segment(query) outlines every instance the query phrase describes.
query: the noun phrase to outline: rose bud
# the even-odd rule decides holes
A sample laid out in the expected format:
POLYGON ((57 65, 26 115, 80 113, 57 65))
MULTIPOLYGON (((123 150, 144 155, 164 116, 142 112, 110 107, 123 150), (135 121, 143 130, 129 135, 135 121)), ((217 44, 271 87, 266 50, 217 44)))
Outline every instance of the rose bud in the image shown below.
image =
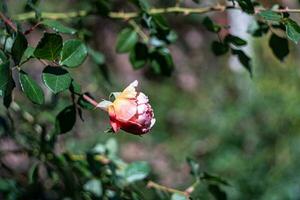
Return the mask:
POLYGON ((105 110, 109 113, 110 122, 113 132, 117 132, 121 129, 125 131, 136 135, 140 135, 148 133, 154 124, 155 122, 154 114, 150 104, 148 98, 144 93, 136 91, 136 87, 138 86, 138 81, 136 80, 130 84, 123 92, 113 93, 116 99, 112 102, 108 101, 102 101, 96 106, 105 110))

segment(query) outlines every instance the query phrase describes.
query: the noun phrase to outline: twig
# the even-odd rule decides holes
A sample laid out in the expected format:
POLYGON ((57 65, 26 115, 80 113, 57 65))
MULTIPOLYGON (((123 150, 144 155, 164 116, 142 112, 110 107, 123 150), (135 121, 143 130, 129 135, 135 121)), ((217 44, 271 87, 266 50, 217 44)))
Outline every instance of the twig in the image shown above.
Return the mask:
MULTIPOLYGON (((179 7, 178 6, 165 8, 153 8, 148 10, 147 13, 152 14, 174 13, 182 13, 186 15, 191 14, 199 14, 206 13, 212 11, 224 11, 227 9, 231 9, 235 7, 216 4, 218 5, 213 6, 197 8, 193 8, 179 7)), ((45 12, 41 13, 41 18, 48 19, 66 19, 70 18, 87 16, 89 13, 84 10, 80 10, 82 11, 74 12, 59 13, 51 12, 45 12)), ((139 12, 111 12, 107 15, 111 18, 118 19, 124 19, 126 20, 138 17, 139 16, 139 12)), ((33 12, 28 12, 26 13, 19 14, 12 17, 16 20, 21 20, 19 21, 35 18, 35 13, 33 12)))
MULTIPOLYGON (((108 160, 110 159, 108 158, 103 155, 95 155, 94 158, 97 161, 101 162, 103 164, 108 164, 112 161, 108 160)), ((69 155, 71 159, 75 161, 79 161, 86 160, 86 156, 84 155, 78 155, 72 154, 70 155, 69 155)))
POLYGON ((88 102, 94 106, 95 106, 96 108, 99 103, 87 95, 85 94, 83 94, 82 97, 88 102))
MULTIPOLYGON (((41 18, 46 19, 55 19, 53 20, 60 19, 65 19, 79 17, 87 16, 88 14, 88 12, 84 10, 80 10, 82 11, 75 12, 77 11, 73 12, 58 13, 52 12, 42 12, 41 14, 41 18)), ((29 12, 25 13, 19 14, 13 17, 13 19, 22 21, 25 20, 30 19, 34 19, 35 17, 35 12, 29 12)))
MULTIPOLYGON (((286 9, 271 10, 278 13, 300 13, 300 9, 291 9, 285 8, 286 9)), ((264 9, 260 11, 266 10, 264 9)))
POLYGON ((8 19, 1 11, 0 13, 0 17, 4 22, 6 24, 12 29, 16 32, 17 32, 17 28, 10 19, 8 19))
POLYGON ((24 32, 25 36, 26 35, 30 33, 42 23, 40 22, 37 23, 33 26, 24 32))
POLYGON ((171 193, 174 193, 179 194, 185 196, 188 200, 189 198, 189 193, 184 191, 182 191, 175 189, 164 186, 159 184, 152 181, 150 181, 147 183, 147 187, 150 188, 152 188, 163 191, 171 193))
POLYGON ((190 195, 195 189, 199 183, 200 183, 198 179, 194 182, 194 183, 185 190, 186 193, 190 195))
MULTIPOLYGON (((164 8, 152 8, 147 11, 148 14, 160 14, 177 13, 181 13, 185 15, 194 14, 203 14, 209 12, 223 12, 230 9, 241 9, 238 7, 217 4, 213 6, 193 8, 181 7, 177 6, 164 8)), ((55 19, 53 20, 62 19, 66 19, 78 17, 83 17, 92 14, 85 10, 76 11, 63 13, 49 12, 42 12, 40 16, 44 19, 55 19)), ((107 15, 111 18, 116 19, 121 19, 128 20, 139 16, 139 12, 111 12, 107 15)), ((23 20, 31 19, 35 18, 35 12, 28 12, 20 14, 14 16, 13 19, 22 21, 23 20)), ((283 9, 271 10, 278 13, 300 13, 300 9, 293 9, 285 8, 283 9)), ((256 14, 267 9, 263 8, 258 8, 260 9, 256 9, 256 14)))
POLYGON ((38 59, 43 65, 47 66, 49 64, 45 61, 40 59, 38 59))
POLYGON ((140 36, 143 40, 146 44, 147 43, 149 39, 149 38, 143 31, 139 26, 134 20, 130 20, 129 23, 140 36))

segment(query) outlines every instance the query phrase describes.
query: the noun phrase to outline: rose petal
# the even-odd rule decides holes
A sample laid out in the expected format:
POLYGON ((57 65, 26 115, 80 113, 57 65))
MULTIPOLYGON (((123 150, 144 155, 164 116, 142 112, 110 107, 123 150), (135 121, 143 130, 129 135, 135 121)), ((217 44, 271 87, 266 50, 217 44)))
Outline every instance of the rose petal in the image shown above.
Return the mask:
POLYGON ((113 106, 114 105, 112 105, 108 107, 108 111, 110 119, 110 124, 114 132, 118 132, 120 129, 120 124, 117 122, 115 110, 113 106))
POLYGON ((113 106, 115 111, 116 117, 119 120, 125 122, 127 121, 135 115, 137 111, 137 104, 134 102, 136 101, 125 99, 117 99, 117 100, 113 102, 113 106))
POLYGON ((139 106, 138 104, 137 110, 138 114, 140 114, 144 113, 147 109, 148 108, 146 104, 140 104, 139 106))
POLYGON ((131 83, 128 87, 123 90, 123 92, 116 98, 126 98, 131 99, 135 98, 137 94, 136 89, 137 85, 138 87, 138 82, 136 79, 135 81, 131 83))
POLYGON ((116 122, 112 120, 110 120, 110 124, 112 128, 115 133, 119 131, 120 129, 120 125, 116 122))
POLYGON ((143 104, 148 103, 149 99, 148 98, 144 93, 140 92, 137 97, 137 100, 138 104, 143 104))
POLYGON ((134 81, 120 93, 112 93, 116 98, 114 102, 108 105, 108 110, 110 118, 110 123, 114 132, 117 132, 120 128, 128 132, 133 134, 140 135, 144 134, 150 131, 155 122, 154 114, 148 98, 144 93, 135 91, 138 85, 138 81, 134 81))
POLYGON ((151 124, 149 129, 151 129, 154 125, 156 121, 156 119, 154 117, 151 121, 151 124))
POLYGON ((113 104, 112 103, 112 102, 106 100, 102 100, 104 101, 99 102, 96 107, 106 111, 108 111, 108 107, 113 104))

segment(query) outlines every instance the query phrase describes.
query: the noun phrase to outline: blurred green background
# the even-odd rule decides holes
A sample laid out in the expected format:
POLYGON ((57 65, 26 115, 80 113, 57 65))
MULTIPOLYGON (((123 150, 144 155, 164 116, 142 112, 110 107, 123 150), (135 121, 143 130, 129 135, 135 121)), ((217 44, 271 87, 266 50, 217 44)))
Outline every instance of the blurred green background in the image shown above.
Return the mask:
MULTIPOLYGON (((72 71, 73 75, 82 86, 82 91, 89 91, 95 99, 108 98, 110 91, 119 91, 136 78, 140 83, 140 90, 149 96, 156 118, 156 124, 149 134, 139 137, 122 132, 117 134, 103 133, 108 127, 108 116, 99 110, 84 111, 84 122, 78 120, 72 132, 59 138, 61 143, 57 146, 57 151, 69 151, 82 152, 112 137, 120 143, 119 153, 125 161, 144 160, 149 161, 160 183, 184 190, 193 180, 188 176, 189 170, 185 162, 186 157, 194 157, 199 163, 202 170, 219 175, 229 181, 231 185, 223 188, 227 193, 229 199, 300 199, 300 92, 299 47, 291 44, 291 53, 283 63, 278 62, 268 47, 268 36, 258 39, 251 38, 249 42, 252 47, 249 53, 252 58, 254 73, 252 80, 246 71, 238 72, 230 69, 230 56, 216 57, 210 52, 210 42, 216 37, 206 32, 200 24, 203 16, 202 15, 168 17, 168 21, 178 34, 178 41, 170 48, 177 68, 171 78, 162 78, 151 75, 146 70, 134 71, 128 61, 128 56, 115 53, 116 34, 127 23, 99 18, 89 18, 82 21, 86 28, 84 33, 91 37, 92 46, 102 52, 105 57, 110 76, 111 85, 104 80, 99 69, 88 60, 79 68, 72 71)), ((43 122, 51 122, 55 120, 49 113, 57 114, 67 103, 69 99, 67 93, 62 95, 65 99, 59 101, 48 93, 46 106, 41 111, 21 95, 16 93, 15 98, 18 102, 22 102, 21 107, 43 122)), ((41 8, 46 11, 68 11, 84 8, 84 1, 58 1, 41 1, 41 8)), ((23 68, 32 74, 42 69, 39 63, 32 62, 23 68)), ((9 0, 9 9, 12 14, 17 13, 22 1, 9 0)), ((29 37, 33 47, 41 35, 38 31, 29 37)), ((174 1, 154 2, 155 5, 172 4, 174 1)), ((203 192, 203 199, 209 198, 203 192)), ((224 17, 217 14, 216 19, 224 17)), ((40 81, 40 77, 35 78, 40 81)))

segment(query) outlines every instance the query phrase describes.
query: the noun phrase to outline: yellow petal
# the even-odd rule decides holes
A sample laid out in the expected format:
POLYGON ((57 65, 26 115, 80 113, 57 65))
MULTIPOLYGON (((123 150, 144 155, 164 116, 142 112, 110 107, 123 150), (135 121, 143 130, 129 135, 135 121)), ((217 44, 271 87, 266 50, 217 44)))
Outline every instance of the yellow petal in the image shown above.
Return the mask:
POLYGON ((136 114, 137 110, 137 105, 135 101, 136 100, 132 100, 119 98, 113 102, 113 106, 115 111, 116 118, 121 121, 126 122, 129 120, 136 114))
POLYGON ((123 92, 116 98, 126 98, 131 99, 136 97, 137 95, 136 87, 138 86, 138 82, 136 79, 135 81, 131 83, 128 87, 123 90, 123 92))

